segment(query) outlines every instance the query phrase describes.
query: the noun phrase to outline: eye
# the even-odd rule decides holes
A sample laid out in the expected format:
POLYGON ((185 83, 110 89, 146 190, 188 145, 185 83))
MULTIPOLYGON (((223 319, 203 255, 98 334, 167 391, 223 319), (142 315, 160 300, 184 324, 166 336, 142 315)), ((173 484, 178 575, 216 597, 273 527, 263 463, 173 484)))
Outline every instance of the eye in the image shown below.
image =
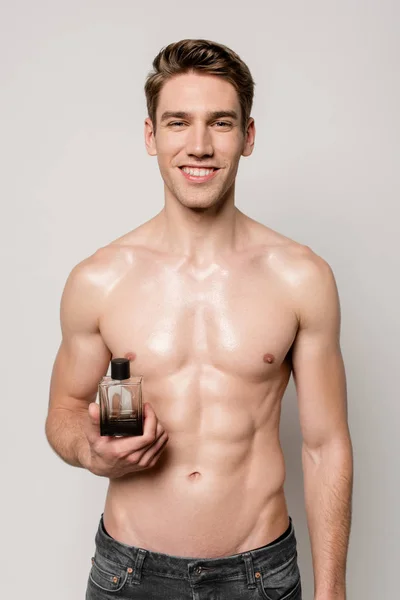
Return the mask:
MULTIPOLYGON (((219 121, 214 124, 222 126, 222 128, 231 127, 232 125, 232 123, 219 121)), ((175 126, 179 128, 184 125, 185 125, 185 123, 181 121, 182 122, 172 122, 167 125, 170 127, 175 127, 175 126)))

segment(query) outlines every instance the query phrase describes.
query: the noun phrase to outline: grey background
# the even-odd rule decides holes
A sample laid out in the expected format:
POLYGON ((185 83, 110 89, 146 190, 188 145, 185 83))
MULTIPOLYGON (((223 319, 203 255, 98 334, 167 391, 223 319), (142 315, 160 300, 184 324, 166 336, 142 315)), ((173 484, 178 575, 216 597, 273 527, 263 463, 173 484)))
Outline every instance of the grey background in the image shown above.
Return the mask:
MULTIPOLYGON (((152 217, 163 206, 163 187, 156 160, 147 156, 143 139, 143 121, 146 116, 143 84, 153 58, 162 47, 178 39, 203 37, 228 44, 248 63, 257 84, 253 114, 258 132, 253 156, 241 160, 237 184, 237 206, 254 218, 311 247, 328 261, 336 275, 342 306, 342 348, 347 370, 350 424, 355 458, 354 516, 348 563, 348 599, 369 600, 395 598, 398 590, 399 537, 399 396, 398 392, 399 286, 399 5, 395 0, 242 2, 162 2, 45 0, 4 2, 0 4, 1 89, 0 93, 1 223, 1 331, 2 393, 1 596, 8 599, 34 597, 62 600, 83 598, 98 521, 104 504, 107 481, 63 463, 49 448, 44 432, 51 369, 60 340, 59 303, 65 281, 72 267, 98 248, 152 217)), ((284 399, 281 431, 287 466, 287 497, 297 534, 305 600, 312 598, 312 568, 303 497, 298 416, 292 380, 284 399)))

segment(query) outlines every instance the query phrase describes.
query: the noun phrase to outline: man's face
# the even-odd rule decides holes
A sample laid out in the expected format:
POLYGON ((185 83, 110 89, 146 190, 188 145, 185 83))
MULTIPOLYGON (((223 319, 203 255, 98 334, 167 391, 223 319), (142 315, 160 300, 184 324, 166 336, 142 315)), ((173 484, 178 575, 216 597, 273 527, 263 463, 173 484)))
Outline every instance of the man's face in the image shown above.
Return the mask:
POLYGON ((249 119, 246 137, 242 134, 240 104, 235 88, 221 77, 191 73, 176 76, 165 83, 160 93, 156 116, 157 124, 156 133, 154 137, 152 123, 148 117, 145 121, 145 136, 148 153, 157 156, 160 171, 166 187, 166 194, 175 198, 183 205, 189 208, 205 209, 215 205, 225 198, 235 179, 241 154, 247 156, 252 153, 255 132, 253 119, 249 119), (213 168, 213 172, 200 175, 185 173, 181 167, 186 167, 213 168))

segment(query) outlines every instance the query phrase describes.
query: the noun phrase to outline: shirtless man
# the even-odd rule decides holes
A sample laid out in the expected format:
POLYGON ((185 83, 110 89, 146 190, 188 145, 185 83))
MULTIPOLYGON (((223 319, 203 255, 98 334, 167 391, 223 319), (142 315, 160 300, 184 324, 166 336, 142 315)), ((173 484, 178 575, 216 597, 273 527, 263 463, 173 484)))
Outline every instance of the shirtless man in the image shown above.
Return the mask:
MULTIPOLYGON (((51 446, 64 461, 110 479, 107 496, 96 537, 96 548, 88 581, 86 599, 119 598, 177 600, 235 599, 300 600, 302 595, 294 529, 284 496, 285 465, 279 438, 281 401, 292 373, 295 381, 303 441, 302 452, 305 498, 313 561, 315 600, 344 600, 346 563, 351 519, 352 449, 347 420, 346 380, 339 342, 340 310, 335 280, 329 265, 312 250, 251 219, 235 207, 235 180, 240 159, 254 151, 255 123, 250 116, 254 84, 247 66, 229 48, 203 40, 184 40, 162 49, 145 86, 149 116, 145 121, 145 141, 148 154, 157 158, 165 190, 165 206, 155 217, 78 263, 67 279, 61 302, 62 341, 53 366, 46 434, 51 446), (117 438, 99 436, 99 408, 96 399, 97 386, 113 357, 129 357, 132 375, 143 375, 145 421, 144 436, 117 438), (213 170, 209 173, 189 170, 197 167, 213 170)), ((147 201, 139 195, 135 203, 147 201)))

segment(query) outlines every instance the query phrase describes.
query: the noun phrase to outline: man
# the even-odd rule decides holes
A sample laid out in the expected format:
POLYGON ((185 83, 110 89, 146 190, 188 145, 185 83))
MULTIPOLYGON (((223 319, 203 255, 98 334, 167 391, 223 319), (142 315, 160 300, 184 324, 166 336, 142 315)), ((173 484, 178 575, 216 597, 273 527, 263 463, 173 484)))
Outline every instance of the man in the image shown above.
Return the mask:
POLYGON ((109 479, 108 493, 96 537, 96 549, 88 581, 87 598, 109 598, 114 591, 124 598, 173 600, 193 598, 299 600, 302 594, 295 533, 284 495, 285 465, 279 438, 281 401, 292 371, 297 391, 303 446, 302 454, 306 505, 313 559, 316 600, 344 600, 346 565, 351 516, 352 449, 348 426, 345 373, 340 348, 340 308, 335 280, 330 266, 310 249, 251 219, 235 207, 235 181, 240 157, 252 154, 255 137, 255 122, 250 116, 254 86, 250 72, 238 55, 225 46, 204 40, 183 40, 165 47, 155 59, 145 87, 149 116, 145 121, 145 143, 149 155, 156 156, 164 183, 165 205, 159 214, 76 265, 67 279, 61 302, 62 341, 53 367, 46 432, 50 445, 67 462, 109 479), (111 357, 128 357, 132 375, 142 375, 145 417, 144 436, 117 438, 99 436, 99 406, 95 403, 98 381, 106 374, 111 357))

